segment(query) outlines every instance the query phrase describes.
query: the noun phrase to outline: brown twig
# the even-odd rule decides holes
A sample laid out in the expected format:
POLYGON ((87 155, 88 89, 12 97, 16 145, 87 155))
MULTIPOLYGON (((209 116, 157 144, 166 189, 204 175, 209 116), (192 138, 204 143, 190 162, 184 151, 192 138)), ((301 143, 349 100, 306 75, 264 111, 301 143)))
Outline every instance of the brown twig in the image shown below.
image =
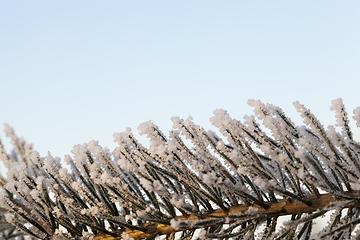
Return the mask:
MULTIPOLYGON (((217 210, 207 215, 215 216, 201 219, 197 216, 191 215, 187 217, 181 216, 176 217, 177 220, 193 220, 191 221, 214 219, 218 217, 228 217, 232 215, 237 215, 245 213, 249 210, 250 207, 256 207, 256 214, 266 213, 269 216, 279 216, 313 212, 318 210, 322 210, 331 203, 347 201, 346 199, 338 198, 333 195, 328 193, 329 194, 321 194, 318 196, 312 196, 304 197, 304 200, 312 204, 309 206, 297 200, 285 199, 280 199, 275 202, 267 202, 268 208, 266 209, 257 206, 237 205, 230 208, 226 212, 222 209, 217 210)), ((158 236, 171 234, 180 231, 193 229, 191 227, 185 228, 175 229, 169 225, 167 225, 149 222, 145 226, 145 231, 127 229, 126 232, 129 235, 135 240, 145 239, 155 234, 158 236)), ((121 238, 112 237, 107 235, 97 235, 94 240, 120 240, 121 238)), ((353 198, 360 198, 360 191, 350 191, 343 194, 353 198)), ((360 207, 360 204, 344 205, 343 208, 354 207, 360 207)), ((217 224, 223 224, 225 221, 223 222, 217 224)))

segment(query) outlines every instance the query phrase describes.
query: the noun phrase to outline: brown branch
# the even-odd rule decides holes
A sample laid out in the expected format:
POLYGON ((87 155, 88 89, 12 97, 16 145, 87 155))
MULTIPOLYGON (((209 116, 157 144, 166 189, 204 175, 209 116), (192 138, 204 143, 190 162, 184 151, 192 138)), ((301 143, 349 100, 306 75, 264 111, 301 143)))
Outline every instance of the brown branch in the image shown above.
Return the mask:
MULTIPOLYGON (((233 215, 238 215, 247 212, 251 206, 258 208, 254 214, 258 214, 265 213, 271 216, 279 216, 313 212, 317 210, 322 210, 331 203, 347 201, 346 199, 338 198, 331 194, 321 194, 318 196, 312 196, 304 197, 304 200, 311 203, 310 206, 296 200, 280 199, 275 202, 267 202, 268 207, 267 209, 257 206, 237 205, 230 208, 226 211, 219 209, 209 214, 215 217, 200 218, 191 214, 189 217, 181 216, 176 217, 177 220, 203 220, 214 219, 217 217, 227 217, 233 215)), ((149 222, 143 227, 147 230, 143 231, 127 229, 126 232, 129 235, 135 240, 145 239, 154 235, 160 236, 161 235, 168 235, 180 231, 189 230, 193 228, 185 228, 175 229, 168 225, 149 222)), ((121 238, 112 237, 105 235, 97 235, 94 240, 115 240, 121 238)), ((343 194, 353 198, 360 198, 360 191, 350 191, 343 194)), ((360 207, 360 204, 346 205, 343 208, 354 207, 360 207)), ((223 224, 225 221, 223 222, 218 224, 223 224)))
POLYGON ((25 206, 21 203, 17 201, 13 201, 14 204, 18 207, 22 209, 38 223, 49 235, 53 235, 54 233, 51 228, 49 228, 45 222, 33 214, 31 209, 25 206))

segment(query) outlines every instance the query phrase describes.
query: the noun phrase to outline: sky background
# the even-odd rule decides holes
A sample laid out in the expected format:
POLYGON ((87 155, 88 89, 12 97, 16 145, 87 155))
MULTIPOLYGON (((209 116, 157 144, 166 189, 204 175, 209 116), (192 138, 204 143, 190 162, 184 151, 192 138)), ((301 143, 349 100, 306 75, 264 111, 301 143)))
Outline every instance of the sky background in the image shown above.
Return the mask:
MULTIPOLYGON (((96 140, 103 146, 114 149, 113 134, 129 127, 136 133, 139 123, 151 120, 167 134, 172 127, 171 116, 186 118, 191 115, 196 123, 207 129, 211 128, 209 120, 216 108, 227 109, 231 116, 242 120, 245 114, 252 114, 252 110, 246 103, 248 99, 256 99, 279 106, 298 124, 302 122, 292 103, 298 100, 312 110, 325 126, 335 123, 335 113, 330 111, 331 100, 342 97, 350 116, 353 110, 360 105, 360 1, 197 1, 0 1, 0 124, 8 123, 14 128, 17 135, 34 144, 34 148, 43 156, 49 151, 55 156, 62 157, 70 152, 74 145, 96 140)), ((10 151, 9 141, 1 129, 0 137, 10 151)), ((360 140, 360 131, 353 128, 356 140, 360 140)))

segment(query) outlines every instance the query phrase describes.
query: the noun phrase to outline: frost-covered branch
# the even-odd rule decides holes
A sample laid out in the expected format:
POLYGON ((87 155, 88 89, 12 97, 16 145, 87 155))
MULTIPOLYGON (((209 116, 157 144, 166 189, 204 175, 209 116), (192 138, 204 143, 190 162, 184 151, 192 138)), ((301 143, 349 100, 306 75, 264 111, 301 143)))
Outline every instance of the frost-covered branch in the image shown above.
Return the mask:
MULTIPOLYGON (((150 141, 150 147, 144 147, 129 130, 113 135, 118 147, 111 152, 94 141, 73 147, 72 154, 65 157, 64 161, 50 155, 41 157, 32 146, 16 136, 11 128, 6 125, 6 132, 15 147, 16 154, 7 154, 0 141, 0 158, 8 169, 7 177, 0 177, 0 209, 3 213, 0 234, 10 236, 16 231, 9 228, 13 226, 35 239, 61 238, 66 239, 100 239, 110 235, 116 239, 150 239, 163 235, 175 240, 175 233, 179 232, 183 239, 199 238, 268 239, 314 239, 313 222, 331 210, 335 215, 331 217, 329 223, 318 236, 324 239, 347 239, 352 236, 359 236, 356 226, 359 222, 360 178, 360 145, 354 138, 342 100, 333 100, 331 109, 336 112, 336 126, 325 128, 310 110, 298 102, 293 103, 304 120, 305 126, 298 126, 278 107, 252 100, 247 103, 254 108, 255 116, 246 116, 244 122, 234 119, 224 110, 216 110, 210 121, 220 132, 207 131, 194 123, 191 119, 172 118, 174 126, 168 137, 151 121, 139 125, 140 134, 146 135, 150 141), (279 228, 278 216, 290 215, 289 222, 279 228), (199 234, 195 229, 202 229, 199 234)), ((358 120, 358 109, 353 119, 358 120)))

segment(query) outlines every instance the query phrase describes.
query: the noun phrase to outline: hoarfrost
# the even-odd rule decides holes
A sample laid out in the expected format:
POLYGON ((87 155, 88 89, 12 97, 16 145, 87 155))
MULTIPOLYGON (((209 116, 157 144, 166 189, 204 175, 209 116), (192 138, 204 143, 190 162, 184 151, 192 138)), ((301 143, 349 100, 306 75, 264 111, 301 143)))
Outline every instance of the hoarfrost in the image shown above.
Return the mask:
POLYGON ((113 180, 113 178, 108 172, 104 172, 101 176, 102 183, 107 184, 105 183, 111 184, 113 180))
POLYGON ((174 129, 179 128, 181 127, 180 122, 181 124, 181 121, 179 117, 171 117, 171 121, 173 122, 173 127, 174 129))
POLYGON ((130 235, 125 232, 124 231, 121 235, 121 239, 124 240, 134 240, 130 235))
POLYGON ((62 168, 59 170, 59 174, 61 178, 66 179, 67 178, 69 174, 68 175, 68 170, 66 168, 62 168))
POLYGON ((152 183, 144 178, 143 177, 140 181, 140 183, 144 188, 145 189, 148 191, 153 191, 153 187, 152 183))
POLYGON ((254 181, 254 184, 259 187, 265 189, 268 184, 268 182, 264 179, 260 178, 256 178, 254 181))
MULTIPOLYGON (((82 234, 81 240, 93 240, 95 236, 93 236, 95 235, 86 231, 85 230, 82 234)), ((124 239, 123 237, 122 239, 124 239)))
POLYGON ((96 206, 92 206, 89 210, 89 211, 93 216, 98 217, 101 215, 101 210, 96 206))
POLYGON ((171 219, 170 223, 172 228, 176 230, 180 229, 182 221, 181 220, 171 219))
MULTIPOLYGON (((65 161, 71 169, 63 168, 59 159, 49 155, 43 158, 21 139, 17 138, 10 127, 6 126, 6 132, 13 142, 20 145, 23 154, 10 156, 1 147, 0 157, 10 168, 8 172, 5 188, 15 195, 13 203, 3 190, 0 194, 0 206, 9 209, 15 208, 15 201, 24 202, 24 206, 32 208, 30 216, 40 217, 50 223, 45 211, 51 211, 57 219, 64 219, 70 225, 77 216, 85 224, 94 216, 105 222, 119 215, 130 224, 144 224, 152 218, 162 221, 162 216, 166 216, 166 221, 173 217, 169 224, 177 230, 184 226, 202 227, 209 223, 206 216, 200 221, 181 220, 177 217, 180 212, 187 216, 199 216, 223 209, 229 209, 235 205, 251 203, 263 207, 269 202, 280 198, 299 199, 323 190, 340 198, 344 196, 344 189, 360 190, 356 175, 359 171, 359 145, 351 138, 337 132, 335 128, 330 126, 327 132, 313 114, 297 101, 293 104, 309 126, 303 127, 295 127, 290 119, 286 118, 281 109, 269 104, 264 104, 257 100, 249 100, 248 104, 253 107, 255 116, 244 116, 245 124, 231 118, 227 111, 220 109, 215 110, 211 122, 223 134, 218 136, 215 132, 205 130, 194 123, 191 117, 184 120, 178 117, 171 118, 174 128, 168 140, 154 123, 150 121, 139 124, 139 131, 150 139, 151 146, 146 148, 136 141, 129 128, 124 132, 114 134, 114 140, 119 146, 111 153, 94 141, 73 147, 74 159, 67 155, 65 161), (183 139, 191 139, 184 144, 183 139), (49 195, 52 202, 47 203, 49 195)), ((343 126, 343 132, 350 136, 346 131, 348 122, 346 113, 341 98, 332 102, 331 110, 336 112, 336 126, 343 126)), ((360 107, 354 110, 354 119, 360 127, 360 107)), ((235 220, 228 215, 221 219, 215 219, 231 225, 235 220)), ((345 203, 331 205, 328 209, 336 209, 339 214, 345 203)), ((259 209, 251 206, 245 214, 255 216, 259 209)), ((93 235, 84 231, 81 239, 92 239, 93 235)), ((124 231, 122 239, 132 239, 124 231)), ((5 219, 12 221, 14 214, 8 215, 5 219)), ((207 231, 203 230, 200 234, 205 239, 207 231)), ((26 210, 19 208, 20 212, 25 214, 26 210)))
POLYGON ((337 98, 339 99, 333 100, 331 101, 331 105, 330 110, 335 111, 336 113, 336 126, 342 126, 342 117, 343 119, 342 113, 344 112, 344 108, 342 99, 341 98, 337 98))
POLYGON ((353 111, 354 115, 353 118, 356 122, 356 126, 359 127, 360 127, 360 107, 358 107, 353 111))
POLYGON ((185 198, 184 196, 174 195, 173 195, 170 201, 171 203, 172 204, 177 207, 181 207, 179 208, 183 207, 183 206, 185 202, 185 198))
POLYGON ((209 173, 203 175, 203 181, 207 184, 211 185, 212 184, 219 184, 217 183, 222 181, 221 180, 220 178, 218 182, 218 177, 217 177, 215 172, 213 171, 209 173))

